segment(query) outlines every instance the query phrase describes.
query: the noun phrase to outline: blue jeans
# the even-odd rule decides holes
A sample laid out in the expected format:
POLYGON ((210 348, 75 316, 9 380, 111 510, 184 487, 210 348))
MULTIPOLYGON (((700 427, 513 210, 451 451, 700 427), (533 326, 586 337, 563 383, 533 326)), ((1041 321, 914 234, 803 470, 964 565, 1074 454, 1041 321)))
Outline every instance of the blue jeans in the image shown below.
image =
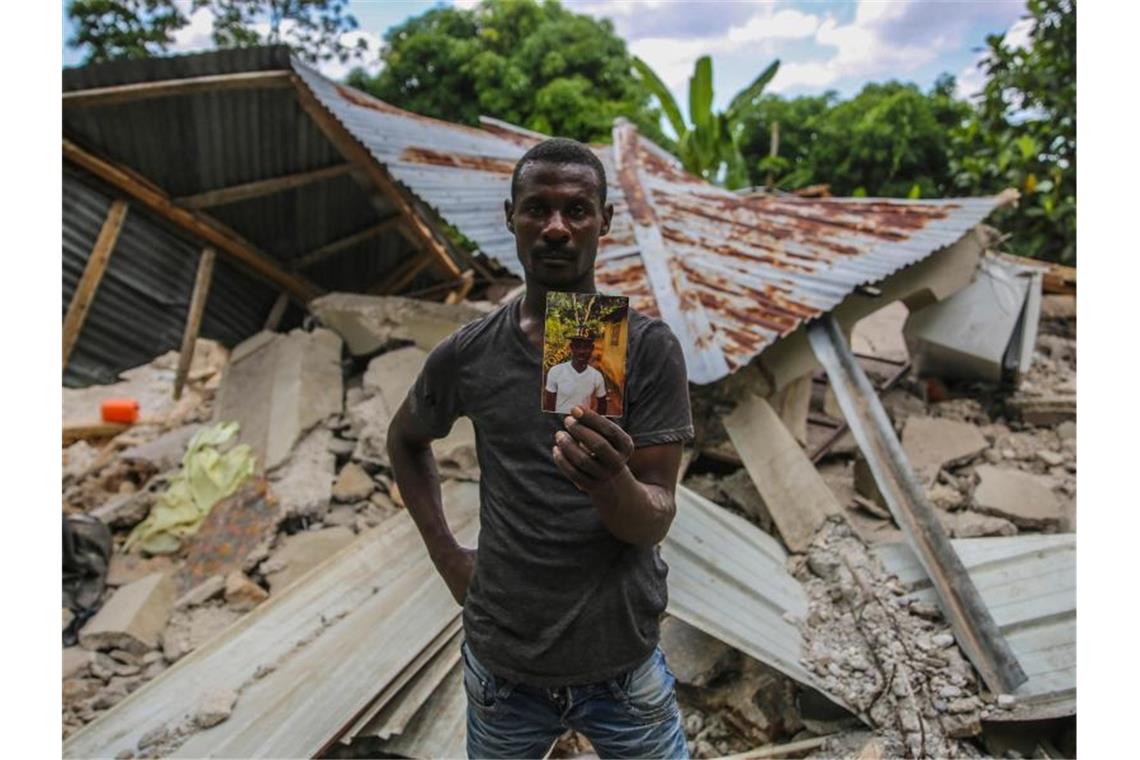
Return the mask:
POLYGON ((674 686, 674 679, 659 648, 633 670, 615 679, 581 686, 542 688, 512 683, 494 676, 477 660, 464 641, 463 647, 464 681, 468 704, 467 751, 469 758, 543 758, 568 727, 586 735, 600 758, 689 758, 674 686))

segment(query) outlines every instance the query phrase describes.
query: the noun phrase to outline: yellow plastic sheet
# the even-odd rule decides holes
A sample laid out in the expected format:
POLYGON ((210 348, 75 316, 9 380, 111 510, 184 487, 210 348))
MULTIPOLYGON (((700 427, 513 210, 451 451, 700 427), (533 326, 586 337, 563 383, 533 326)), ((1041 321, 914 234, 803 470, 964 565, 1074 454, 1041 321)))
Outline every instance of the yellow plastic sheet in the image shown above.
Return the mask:
POLYGON ((134 528, 124 547, 126 551, 139 550, 152 554, 163 554, 178 551, 183 539, 195 533, 213 506, 233 493, 255 471, 255 455, 247 444, 234 446, 223 453, 218 452, 236 436, 239 426, 237 422, 223 422, 201 430, 190 441, 180 469, 170 480, 167 490, 159 496, 146 519, 134 528))

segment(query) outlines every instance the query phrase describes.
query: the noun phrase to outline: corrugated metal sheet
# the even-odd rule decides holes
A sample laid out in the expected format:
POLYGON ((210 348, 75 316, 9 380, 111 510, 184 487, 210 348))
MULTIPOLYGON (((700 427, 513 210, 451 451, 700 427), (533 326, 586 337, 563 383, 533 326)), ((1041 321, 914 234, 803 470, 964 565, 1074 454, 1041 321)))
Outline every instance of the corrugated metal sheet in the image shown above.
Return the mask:
MULTIPOLYGON (((1073 533, 956 540, 952 543, 1000 628, 1029 677, 1013 694, 1018 698, 1014 711, 992 711, 989 720, 1032 720, 1072 715, 1076 714, 1076 537, 1073 533)), ((888 572, 895 574, 917 599, 936 604, 936 597, 924 572, 910 548, 905 543, 879 546, 874 551, 888 572)))
MULTIPOLYGON (((159 354, 179 349, 201 249, 173 234, 134 205, 128 211, 124 227, 91 306, 64 377, 64 385, 111 384, 122 370, 144 364, 159 354)), ((215 262, 211 288, 200 331, 200 335, 231 346, 260 328, 277 293, 264 283, 239 270, 223 258, 215 262)), ((63 175, 62 306, 66 310, 114 196, 95 180, 65 165, 63 175)))
MULTIPOLYGON (((921 201, 885 199, 814 199, 740 196, 685 174, 662 149, 635 134, 614 142, 628 147, 618 155, 608 146, 594 147, 605 166, 615 213, 613 228, 599 252, 597 279, 600 289, 629 296, 637 309, 666 320, 686 345, 690 381, 712 383, 744 364, 804 322, 834 308, 859 285, 877 281, 955 242, 1003 201, 1000 197, 921 201), (660 250, 644 251, 644 236, 661 241, 660 250), (630 168, 624 174, 616 163, 620 158, 630 168), (634 217, 653 220, 651 224, 635 224, 634 217), (637 199, 632 214, 627 198, 637 199)), ((415 115, 328 80, 296 60, 293 67, 317 97, 395 177, 490 255, 521 276, 512 238, 502 222, 501 209, 514 163, 537 138, 533 133, 489 120, 481 130, 415 115)))

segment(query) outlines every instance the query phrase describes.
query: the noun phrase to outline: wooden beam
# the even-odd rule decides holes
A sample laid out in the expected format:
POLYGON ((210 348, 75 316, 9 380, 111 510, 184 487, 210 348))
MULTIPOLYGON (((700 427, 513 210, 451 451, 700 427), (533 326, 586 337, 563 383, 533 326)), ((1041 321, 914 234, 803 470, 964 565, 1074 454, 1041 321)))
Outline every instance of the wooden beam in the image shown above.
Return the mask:
POLYGON ((276 331, 284 315, 289 303, 289 296, 287 292, 281 290, 268 315, 263 329, 266 331, 276 331))
POLYGON ((379 189, 404 217, 408 228, 421 248, 432 256, 446 277, 457 277, 462 273, 459 267, 451 258, 446 247, 416 211, 404 192, 389 175, 387 171, 357 139, 316 98, 299 78, 294 76, 293 80, 301 106, 314 121, 337 150, 348 160, 362 169, 375 187, 379 189))
POLYGON ((63 323, 62 367, 66 369, 70 356, 79 335, 124 223, 128 209, 127 203, 122 200, 116 200, 111 205, 68 307, 63 323))
POLYGON ((335 254, 348 249, 398 226, 403 222, 403 218, 396 214, 374 225, 324 245, 297 258, 291 266, 296 270, 303 269, 325 260, 335 254))
POLYGON ((207 248, 202 251, 190 302, 179 358, 174 387, 173 397, 176 401, 180 398, 191 364, 211 281, 212 270, 216 254, 214 248, 207 248))
POLYGON ((127 84, 65 92, 62 97, 62 104, 66 108, 114 105, 138 100, 187 95, 204 92, 285 87, 290 86, 292 73, 287 70, 274 70, 216 75, 127 84))
POLYGON ((457 304, 463 301, 470 292, 474 285, 474 274, 473 270, 466 270, 461 276, 460 284, 446 296, 444 304, 457 304))
POLYGON ((320 169, 276 177, 208 191, 190 196, 175 199, 175 203, 190 209, 201 209, 274 194, 339 177, 349 173, 354 167, 350 164, 345 163, 320 169))
POLYGON ((64 158, 92 173, 132 197, 148 209, 242 263, 259 275, 285 289, 300 301, 307 302, 321 293, 322 289, 308 280, 285 271, 268 256, 231 229, 203 213, 184 208, 176 204, 167 193, 150 181, 127 167, 91 154, 65 138, 62 143, 64 158))
POLYGON ((376 294, 385 295, 397 293, 408 285, 419 273, 432 264, 434 260, 432 256, 426 253, 422 253, 407 260, 386 279, 366 289, 369 294, 376 294))

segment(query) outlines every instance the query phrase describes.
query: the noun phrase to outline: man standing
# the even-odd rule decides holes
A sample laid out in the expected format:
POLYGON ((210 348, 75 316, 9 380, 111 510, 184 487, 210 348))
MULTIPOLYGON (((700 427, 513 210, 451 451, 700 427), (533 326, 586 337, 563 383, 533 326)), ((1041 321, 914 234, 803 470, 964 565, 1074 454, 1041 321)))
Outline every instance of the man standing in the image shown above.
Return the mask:
POLYGON ((676 337, 664 323, 630 310, 627 403, 617 422, 578 405, 565 417, 544 413, 532 390, 541 379, 543 323, 547 291, 595 293, 594 268, 599 236, 607 234, 613 214, 600 161, 588 148, 572 140, 552 139, 534 146, 517 163, 504 213, 526 276, 526 294, 456 332, 435 348, 389 428, 388 450, 399 489, 435 565, 457 602, 463 605, 465 685, 468 699, 467 750, 471 757, 542 757, 568 727, 585 734, 601 757, 688 757, 672 676, 658 647, 659 621, 667 603, 666 572, 657 547, 667 533, 675 513, 674 493, 683 443, 693 436, 683 355, 676 337), (444 437, 461 414, 472 419, 480 468, 480 532, 477 551, 458 545, 445 520, 431 440, 444 437))
POLYGON ((604 377, 600 371, 588 364, 593 353, 595 342, 594 335, 580 334, 570 338, 571 360, 553 366, 547 374, 543 410, 569 414, 575 406, 594 410, 600 415, 606 415, 606 387, 604 377))

